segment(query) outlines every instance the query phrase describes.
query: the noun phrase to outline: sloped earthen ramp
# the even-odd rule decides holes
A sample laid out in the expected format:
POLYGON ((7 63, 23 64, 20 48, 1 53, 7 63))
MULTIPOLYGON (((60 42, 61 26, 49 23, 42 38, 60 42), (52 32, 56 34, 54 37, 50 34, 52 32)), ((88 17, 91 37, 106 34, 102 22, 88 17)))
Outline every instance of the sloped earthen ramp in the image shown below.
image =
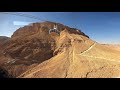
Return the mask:
POLYGON ((58 41, 58 46, 57 50, 60 50, 55 56, 44 62, 38 65, 33 68, 28 70, 19 76, 17 77, 20 78, 115 78, 120 76, 120 51, 115 50, 108 47, 100 44, 84 36, 80 35, 72 34, 62 31, 60 37, 58 41), (62 49, 61 48, 61 44, 62 46, 63 44, 62 49))

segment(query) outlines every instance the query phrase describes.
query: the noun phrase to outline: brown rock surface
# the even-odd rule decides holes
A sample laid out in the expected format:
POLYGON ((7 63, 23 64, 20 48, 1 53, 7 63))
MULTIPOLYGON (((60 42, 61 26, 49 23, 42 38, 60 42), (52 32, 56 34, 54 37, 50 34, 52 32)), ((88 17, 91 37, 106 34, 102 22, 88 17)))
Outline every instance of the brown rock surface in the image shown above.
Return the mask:
POLYGON ((32 69, 27 71, 19 76, 19 78, 50 78, 115 78, 120 76, 120 62, 119 60, 118 62, 116 57, 115 60, 107 58, 106 59, 102 57, 89 56, 89 55, 87 56, 77 55, 75 52, 76 49, 73 50, 75 51, 70 51, 73 49, 71 48, 66 51, 58 55, 53 58, 38 65, 32 69))
POLYGON ((115 49, 98 43, 92 40, 86 35, 82 32, 74 28, 71 28, 67 26, 57 23, 58 27, 60 31, 60 35, 58 35, 54 33, 49 34, 49 29, 53 28, 53 27, 55 23, 53 22, 43 22, 41 23, 34 23, 30 26, 25 26, 17 30, 8 41, 7 41, 1 46, 0 51, 2 52, 0 58, 0 64, 1 68, 8 72, 10 76, 14 77, 23 78, 106 78, 119 77, 120 75, 120 51, 115 49))
POLYGON ((0 36, 0 48, 2 44, 10 38, 5 36, 0 36))
POLYGON ((100 44, 88 38, 81 35, 72 34, 66 33, 63 30, 63 33, 61 32, 62 33, 58 41, 61 46, 62 44, 62 50, 59 46, 57 50, 60 52, 57 55, 46 61, 29 70, 28 70, 19 76, 18 78, 115 78, 120 76, 120 51, 115 50, 100 44))
MULTIPOLYGON (((49 59, 55 55, 57 55, 60 51, 61 50, 65 47, 67 41, 68 44, 69 42, 69 40, 64 40, 66 41, 63 40, 63 43, 59 44, 58 41, 61 36, 54 34, 56 33, 49 34, 49 30, 53 27, 55 23, 53 22, 43 22, 41 23, 34 23, 31 25, 25 26, 21 28, 20 28, 14 32, 10 39, 3 43, 1 47, 0 48, 1 53, 0 60, 0 67, 1 67, 7 71, 8 71, 8 73, 14 77, 15 77, 21 74, 25 71, 31 67, 32 67, 42 62, 49 59), (62 46, 61 49, 59 49, 60 45, 62 46), (33 65, 34 63, 35 65, 33 65)), ((57 23, 58 27, 61 32, 64 31, 68 32, 69 33, 74 33, 79 35, 83 35, 87 37, 89 37, 83 33, 84 32, 78 31, 76 30, 78 29, 70 28, 67 26, 57 23)))

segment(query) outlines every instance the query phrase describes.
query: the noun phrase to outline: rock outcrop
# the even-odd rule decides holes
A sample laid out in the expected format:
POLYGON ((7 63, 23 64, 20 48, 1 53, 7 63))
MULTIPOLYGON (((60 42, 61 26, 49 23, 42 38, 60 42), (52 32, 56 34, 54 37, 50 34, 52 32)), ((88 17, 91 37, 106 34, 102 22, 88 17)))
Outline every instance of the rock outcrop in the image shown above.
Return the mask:
POLYGON ((10 38, 5 36, 0 36, 0 46, 6 41, 10 38))
POLYGON ((28 70, 19 76, 18 78, 120 78, 120 51, 117 50, 100 44, 88 38, 81 35, 72 34, 66 33, 63 31, 63 33, 59 39, 59 43, 60 47, 57 48, 56 51, 57 54, 53 57, 46 61, 42 62, 42 63, 37 65, 33 68, 29 70, 28 70))
POLYGON ((4 36, 0 36, 0 42, 4 42, 6 40, 10 38, 5 36, 4 36))
MULTIPOLYGON (((55 23, 53 22, 43 22, 41 23, 34 23, 30 25, 26 26, 20 28, 14 32, 10 39, 3 43, 1 47, 0 47, 2 54, 1 52, 0 62, 1 66, 2 66, 11 74, 15 77, 19 75, 23 72, 30 68, 31 66, 35 66, 32 64, 38 64, 51 58, 59 53, 62 49, 58 49, 59 45, 59 41, 58 41, 61 36, 62 35, 50 34, 49 35, 49 30, 53 27, 55 23)), ((87 37, 89 37, 79 30, 57 23, 58 29, 62 32, 63 31, 70 33, 78 34, 79 35, 83 35, 87 37)), ((63 48, 67 42, 65 41, 64 45, 62 42, 61 48, 63 48)))
POLYGON ((1 67, 3 72, 4 71, 10 75, 7 76, 10 76, 20 78, 105 78, 120 77, 120 51, 115 49, 98 43, 92 40, 80 30, 74 29, 76 28, 71 28, 62 24, 58 23, 57 24, 60 31, 60 35, 53 33, 49 34, 49 30, 53 27, 55 23, 53 22, 43 22, 41 23, 34 23, 30 25, 22 27, 15 31, 9 40, 5 41, 0 48, 0 69, 1 67))

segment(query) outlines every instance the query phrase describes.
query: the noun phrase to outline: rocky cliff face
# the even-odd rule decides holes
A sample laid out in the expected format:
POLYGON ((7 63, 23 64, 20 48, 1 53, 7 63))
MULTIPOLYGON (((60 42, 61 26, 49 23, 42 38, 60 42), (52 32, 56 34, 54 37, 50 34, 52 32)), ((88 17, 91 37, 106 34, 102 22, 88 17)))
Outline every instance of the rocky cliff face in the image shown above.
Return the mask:
POLYGON ((66 33, 65 32, 73 34, 82 35, 88 37, 87 35, 86 35, 82 32, 81 31, 74 28, 71 28, 67 26, 57 23, 58 28, 61 32, 60 35, 53 34, 49 34, 49 30, 53 27, 55 23, 53 22, 43 22, 41 23, 34 23, 30 25, 22 27, 15 31, 9 40, 4 43, 3 44, 0 49, 1 49, 2 54, 0 58, 0 60, 1 66, 2 66, 11 74, 15 77, 19 75, 23 72, 37 64, 47 60, 58 54, 60 52, 61 52, 63 47, 66 47, 67 44, 70 44, 70 40, 68 39, 63 42, 59 42, 59 40, 62 35, 62 33, 66 33), (61 48, 61 49, 59 48, 60 46, 61 48))
POLYGON ((35 34, 36 36, 36 34, 40 36, 41 35, 45 34, 46 36, 50 33, 48 33, 49 29, 53 28, 56 23, 60 32, 61 31, 62 31, 66 29, 69 33, 72 33, 82 35, 88 37, 87 35, 86 35, 81 31, 75 28, 71 28, 62 24, 53 22, 49 22, 45 21, 47 22, 37 23, 33 23, 27 26, 25 26, 21 28, 20 28, 15 32, 13 33, 12 38, 15 37, 19 37, 30 36, 35 34))
POLYGON ((65 31, 62 31, 61 34, 60 38, 58 40, 58 47, 55 51, 55 56, 46 61, 43 62, 37 65, 33 68, 28 70, 20 75, 18 78, 120 78, 120 51, 110 47, 102 45, 82 35, 72 34, 69 33, 65 31))
POLYGON ((82 32, 81 31, 74 28, 71 28, 62 24, 57 23, 58 27, 60 31, 60 35, 53 33, 49 34, 49 30, 53 27, 55 23, 53 22, 43 22, 41 23, 34 23, 30 25, 20 28, 13 33, 12 37, 3 43, 0 48, 0 67, 1 71, 0 73, 3 73, 5 77, 29 78, 105 78, 120 77, 120 51, 115 49, 108 46, 102 45, 92 40, 86 35, 82 32), (6 73, 8 74, 10 75, 6 75, 6 73))

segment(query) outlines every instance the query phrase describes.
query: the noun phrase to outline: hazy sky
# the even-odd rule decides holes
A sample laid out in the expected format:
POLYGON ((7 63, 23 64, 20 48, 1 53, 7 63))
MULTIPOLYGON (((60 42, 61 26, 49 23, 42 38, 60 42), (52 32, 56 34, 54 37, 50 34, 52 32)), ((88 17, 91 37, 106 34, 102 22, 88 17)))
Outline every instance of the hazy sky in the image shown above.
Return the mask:
POLYGON ((101 43, 105 43, 120 44, 120 12, 8 12, 11 14, 3 14, 1 11, 0 13, 0 36, 8 36, 10 37, 16 29, 31 22, 41 22, 40 18, 41 20, 41 18, 49 21, 53 21, 61 23, 69 26, 72 27, 80 29, 92 39, 96 41, 101 43), (14 14, 16 15, 11 15, 14 14), (20 15, 23 14, 25 15, 20 15), (40 19, 38 19, 39 17, 40 19), (15 14, 16 13, 18 14, 15 14), (33 17, 34 16, 36 17, 33 17))

